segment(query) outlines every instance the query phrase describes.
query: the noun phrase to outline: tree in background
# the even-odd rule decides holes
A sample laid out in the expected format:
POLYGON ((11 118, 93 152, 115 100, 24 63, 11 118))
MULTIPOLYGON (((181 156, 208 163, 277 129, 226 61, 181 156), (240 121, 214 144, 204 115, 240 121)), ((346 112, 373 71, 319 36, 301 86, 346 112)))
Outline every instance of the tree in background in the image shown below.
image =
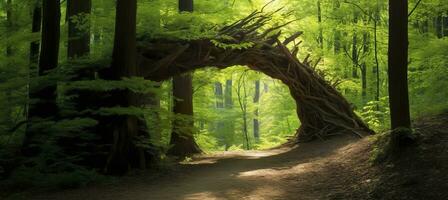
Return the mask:
POLYGON ((258 108, 260 101, 260 80, 255 80, 254 93, 253 103, 254 103, 256 107, 254 112, 253 127, 253 134, 256 141, 259 141, 260 137, 260 129, 259 112, 259 108, 258 108))
POLYGON ((71 59, 88 55, 90 51, 90 26, 88 20, 88 18, 91 12, 91 8, 92 4, 91 0, 68 0, 67 3, 68 29, 68 58, 72 58, 71 59))
MULTIPOLYGON (((32 25, 31 29, 32 33, 40 33, 41 29, 42 21, 42 6, 41 4, 37 2, 33 4, 32 19, 32 25)), ((38 40, 36 41, 32 41, 30 44, 30 66, 31 70, 29 71, 34 71, 34 69, 38 64, 39 53, 40 41, 38 40)), ((34 78, 34 76, 31 72, 30 76, 34 78)))
POLYGON ((250 142, 248 130, 248 117, 249 119, 248 112, 248 102, 247 97, 248 99, 248 93, 246 84, 247 76, 247 71, 244 71, 240 76, 238 80, 237 90, 237 94, 238 102, 240 107, 242 118, 243 123, 242 127, 242 131, 244 138, 243 138, 245 142, 246 150, 250 150, 251 146, 250 147, 250 142))

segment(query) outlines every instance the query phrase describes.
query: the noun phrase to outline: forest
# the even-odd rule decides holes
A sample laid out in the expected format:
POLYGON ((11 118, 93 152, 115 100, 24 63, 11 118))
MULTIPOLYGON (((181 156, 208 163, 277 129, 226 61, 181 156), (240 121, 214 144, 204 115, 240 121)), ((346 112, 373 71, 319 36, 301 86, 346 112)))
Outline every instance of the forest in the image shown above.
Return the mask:
POLYGON ((0 149, 0 199, 327 199, 448 199, 448 11, 448 1, 442 0, 142 0, 0 0, 0 149))

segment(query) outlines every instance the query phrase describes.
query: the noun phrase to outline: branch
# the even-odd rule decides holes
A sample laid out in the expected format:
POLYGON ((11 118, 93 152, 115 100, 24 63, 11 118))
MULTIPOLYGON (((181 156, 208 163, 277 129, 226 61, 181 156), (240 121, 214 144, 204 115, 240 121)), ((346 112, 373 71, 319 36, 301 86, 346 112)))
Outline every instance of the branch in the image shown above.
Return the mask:
POLYGON ((13 127, 8 131, 10 132, 14 132, 18 129, 23 125, 27 123, 29 121, 25 120, 23 121, 22 121, 18 123, 13 127))
POLYGON ((298 37, 304 33, 301 31, 298 32, 292 35, 286 39, 284 40, 283 45, 285 45, 285 46, 296 39, 298 37))
POLYGON ((345 1, 342 3, 346 3, 354 6, 361 10, 361 12, 362 12, 372 20, 375 20, 369 13, 360 6, 359 5, 352 2, 345 1))
POLYGON ((410 17, 417 8, 422 1, 423 0, 419 0, 414 7, 410 12, 408 15, 408 19, 410 17))

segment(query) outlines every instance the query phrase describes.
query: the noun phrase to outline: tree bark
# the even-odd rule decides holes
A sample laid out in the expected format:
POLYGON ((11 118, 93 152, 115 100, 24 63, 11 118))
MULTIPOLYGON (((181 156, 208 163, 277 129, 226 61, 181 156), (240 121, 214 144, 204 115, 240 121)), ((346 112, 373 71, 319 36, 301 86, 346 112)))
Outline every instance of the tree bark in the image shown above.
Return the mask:
POLYGON ((408 0, 389 0, 389 47, 388 56, 389 62, 388 66, 389 86, 389 95, 391 119, 391 127, 393 130, 401 128, 411 129, 408 89, 408 44, 408 0))
POLYGON ((173 90, 174 104, 173 111, 176 115, 176 118, 173 122, 173 131, 171 135, 170 143, 172 146, 168 152, 169 155, 173 155, 183 157, 197 153, 200 153, 201 151, 195 141, 193 136, 194 122, 192 118, 193 114, 193 96, 192 81, 191 72, 186 74, 177 76, 173 80, 173 90))
MULTIPOLYGON (((139 135, 141 125, 136 115, 121 115, 119 116, 108 117, 100 124, 110 127, 105 129, 103 135, 109 136, 113 135, 111 150, 105 168, 106 173, 120 175, 126 173, 132 167, 139 167, 144 168, 146 164, 144 153, 142 149, 137 147, 133 140, 139 135)), ((116 17, 114 44, 111 67, 104 72, 103 76, 109 80, 120 80, 124 77, 130 77, 137 76, 136 31, 136 12, 137 4, 136 0, 117 0, 116 17)), ((106 99, 111 107, 117 106, 124 107, 137 106, 136 94, 128 90, 117 90, 110 92, 110 98, 106 99)))
MULTIPOLYGON (((59 45, 60 31, 60 0, 56 0, 52 1, 42 1, 43 15, 43 19, 41 43, 42 43, 38 70, 38 76, 43 76, 47 74, 58 66, 59 45)), ((30 83, 29 98, 34 102, 29 104, 28 121, 25 139, 23 144, 25 149, 29 148, 29 145, 34 142, 33 138, 40 132, 32 126, 40 120, 49 119, 54 119, 58 113, 58 108, 56 102, 57 95, 56 92, 56 82, 49 80, 45 80, 51 82, 44 87, 39 87, 35 84, 41 84, 34 82, 30 83)))
MULTIPOLYGON (((173 76, 173 95, 176 99, 174 101, 174 107, 173 112, 177 115, 185 116, 184 118, 193 118, 193 99, 192 94, 193 96, 192 87, 193 89, 192 80, 192 74, 183 74, 185 75, 173 76), (176 100, 179 99, 184 101, 176 100)), ((185 156, 201 152, 201 151, 195 141, 193 135, 194 124, 192 119, 191 122, 187 122, 184 127, 180 126, 181 122, 177 120, 174 120, 173 125, 173 130, 170 142, 170 144, 174 146, 168 151, 169 154, 177 156, 185 156), (180 131, 180 127, 186 130, 180 131)), ((179 0, 179 12, 193 12, 193 0, 179 0)))

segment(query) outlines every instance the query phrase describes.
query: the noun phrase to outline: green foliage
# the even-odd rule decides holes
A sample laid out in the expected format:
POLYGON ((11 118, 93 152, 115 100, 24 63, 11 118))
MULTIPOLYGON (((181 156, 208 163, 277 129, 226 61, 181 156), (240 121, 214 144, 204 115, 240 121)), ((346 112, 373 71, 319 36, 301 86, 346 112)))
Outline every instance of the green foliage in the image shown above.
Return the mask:
MULTIPOLYGON (((79 30, 91 30, 90 57, 67 60, 67 22, 61 21, 61 42, 59 68, 37 78, 36 64, 29 63, 29 44, 40 39, 40 33, 30 33, 31 11, 38 1, 24 0, 7 5, 6 1, 0 1, 0 47, 2 52, 0 58, 0 175, 9 174, 13 168, 20 167, 12 173, 11 184, 25 185, 73 187, 88 183, 99 177, 95 172, 75 164, 84 155, 68 155, 57 143, 62 138, 79 138, 87 142, 96 139, 90 132, 97 122, 95 118, 90 116, 134 115, 145 119, 149 127, 149 134, 135 139, 139 146, 165 152, 169 147, 170 135, 173 129, 171 121, 181 119, 185 124, 195 122, 194 135, 201 148, 207 152, 244 149, 246 145, 253 149, 266 149, 283 143, 294 134, 300 124, 295 111, 296 105, 289 93, 289 89, 280 82, 241 66, 220 70, 209 68, 196 71, 194 75, 194 118, 172 114, 171 84, 167 81, 161 84, 134 77, 113 81, 101 79, 97 74, 93 80, 74 80, 79 71, 90 70, 97 72, 109 66, 113 47, 115 16, 115 1, 92 0, 92 15, 84 14, 67 19, 75 23, 79 30), (154 105, 146 102, 140 107, 97 107, 76 111, 72 102, 77 96, 72 91, 106 92, 129 90, 139 94, 139 100, 145 101, 147 97, 159 99, 160 105, 154 105), (58 106, 61 112, 57 119, 40 119, 30 127, 25 126, 28 104, 36 100, 27 98, 29 90, 46 86, 58 82, 58 106), (41 134, 38 140, 42 151, 39 156, 30 160, 16 157, 16 152, 20 151, 26 128, 38 129, 41 134), (259 103, 254 103, 254 83, 257 79, 261 81, 261 97, 259 103), (260 139, 254 138, 253 121, 256 117, 260 123, 260 139), (249 144, 245 142, 243 116, 246 117, 249 144), (221 84, 223 95, 216 94, 216 83, 221 84), (6 11, 12 11, 12 19, 6 19, 6 11), (228 80, 234 81, 232 87, 225 88, 228 80), (227 106, 225 98, 230 96, 231 104, 227 106), (36 167, 25 167, 24 163, 31 163, 36 167)), ((389 127, 387 71, 388 20, 387 1, 342 1, 320 0, 322 21, 318 21, 317 2, 312 0, 277 0, 268 5, 264 11, 284 8, 269 21, 267 27, 272 27, 294 21, 281 29, 284 37, 301 30, 304 34, 290 45, 301 43, 298 55, 301 60, 309 54, 314 62, 320 59, 315 68, 325 73, 327 80, 333 83, 341 83, 337 87, 371 128, 380 132, 389 127), (361 72, 365 66, 365 77, 361 72)), ((252 43, 232 43, 227 36, 215 37, 218 29, 264 6, 267 1, 261 0, 236 1, 232 0, 196 0, 194 13, 178 13, 177 0, 138 0, 138 14, 137 31, 140 39, 184 40, 212 39, 213 44, 224 49, 244 49, 252 47, 252 43)), ((413 117, 446 111, 448 107, 447 95, 448 77, 448 43, 446 32, 441 36, 437 25, 439 17, 446 17, 447 3, 441 0, 424 0, 410 18, 410 47, 409 82, 411 105, 413 117)), ((391 138, 389 132, 377 135, 378 140, 374 158, 387 154, 391 138)), ((94 101, 100 105, 104 99, 99 98, 94 101)), ((414 5, 418 0, 412 0, 409 5, 414 5)), ((183 132, 185 128, 179 128, 178 132, 183 132)), ((62 16, 66 14, 63 7, 62 16)))
POLYGON ((194 102, 196 127, 200 131, 196 136, 197 141, 200 146, 207 151, 238 150, 242 150, 246 144, 243 131, 243 115, 245 112, 241 108, 238 102, 247 102, 246 109, 249 142, 251 149, 265 149, 280 145, 286 141, 288 137, 294 134, 299 125, 297 115, 295 109, 295 102, 289 94, 289 89, 282 83, 258 72, 250 71, 244 66, 236 66, 219 71, 212 69, 199 70, 195 72, 194 85, 198 88, 195 88, 194 102), (254 138, 253 129, 253 119, 257 117, 260 123, 260 133, 261 137, 259 141, 254 138), (253 100, 255 93, 255 81, 260 79, 260 98, 259 103, 254 103, 253 100), (226 96, 229 88, 226 88, 226 82, 232 79, 231 97, 232 105, 226 105, 226 96), (221 84, 223 96, 216 96, 216 84, 221 84), (238 96, 238 86, 239 82, 241 87, 240 96, 238 96), (254 113, 258 109, 258 118, 254 113), (245 80, 240 82, 242 76, 245 80), (246 96, 242 93, 245 89, 246 96))
POLYGON ((249 48, 253 46, 254 44, 252 42, 248 42, 236 44, 229 44, 218 41, 219 40, 211 40, 211 42, 216 46, 225 49, 233 49, 240 50, 249 48))
POLYGON ((389 105, 389 101, 388 97, 383 97, 378 101, 371 101, 366 104, 362 109, 360 114, 363 119, 369 126, 371 128, 377 132, 381 132, 387 129, 390 123, 389 114, 390 116, 389 105))

